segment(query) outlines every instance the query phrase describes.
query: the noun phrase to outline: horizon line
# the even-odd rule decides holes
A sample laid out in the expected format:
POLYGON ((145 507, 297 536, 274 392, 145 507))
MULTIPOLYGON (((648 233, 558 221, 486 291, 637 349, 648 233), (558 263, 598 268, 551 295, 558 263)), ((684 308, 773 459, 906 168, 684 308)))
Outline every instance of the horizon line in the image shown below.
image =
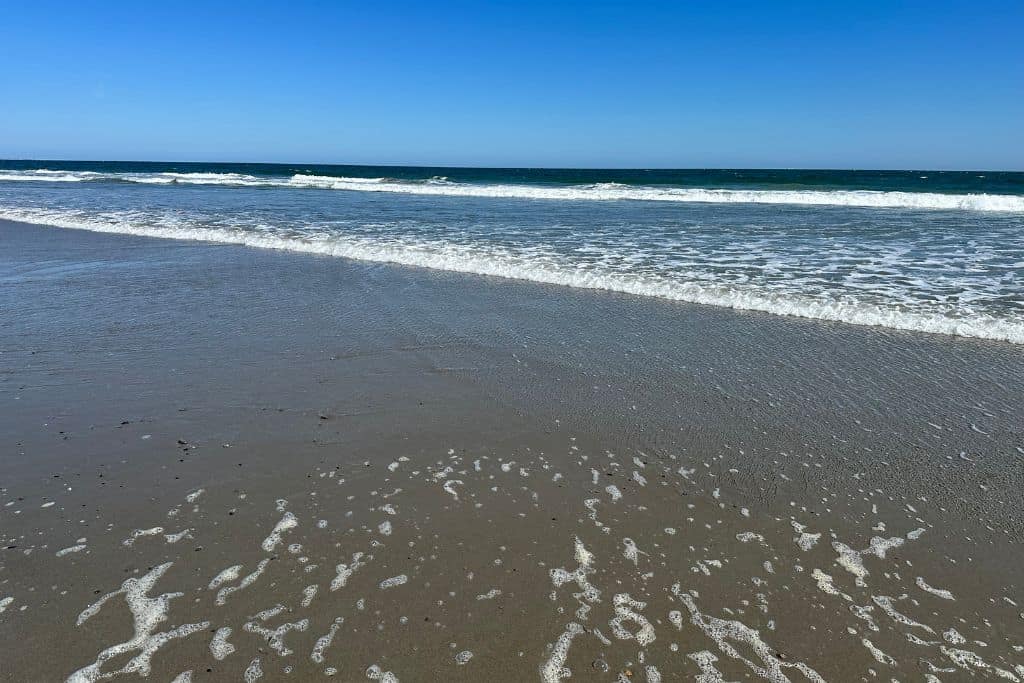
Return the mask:
POLYGON ((21 157, 23 158, 0 158, 0 162, 58 162, 115 163, 183 164, 290 166, 387 167, 482 170, 623 171, 836 171, 859 172, 925 172, 948 173, 1024 173, 1024 168, 1017 170, 1010 169, 898 167, 831 167, 809 166, 611 166, 547 166, 471 165, 435 163, 378 162, 372 163, 306 161, 302 162, 256 161, 145 159, 108 159, 90 158, 86 159, 21 157))

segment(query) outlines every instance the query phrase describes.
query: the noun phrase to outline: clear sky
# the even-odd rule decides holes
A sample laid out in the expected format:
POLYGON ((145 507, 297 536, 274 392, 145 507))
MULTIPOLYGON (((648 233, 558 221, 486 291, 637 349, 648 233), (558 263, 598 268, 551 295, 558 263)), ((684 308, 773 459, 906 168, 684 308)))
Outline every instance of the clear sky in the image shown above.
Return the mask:
POLYGON ((952 168, 1024 170, 1024 0, 837 2, 532 2, 303 2, 152 2, 5 2, 0 15, 0 157, 434 164, 504 166, 952 168))

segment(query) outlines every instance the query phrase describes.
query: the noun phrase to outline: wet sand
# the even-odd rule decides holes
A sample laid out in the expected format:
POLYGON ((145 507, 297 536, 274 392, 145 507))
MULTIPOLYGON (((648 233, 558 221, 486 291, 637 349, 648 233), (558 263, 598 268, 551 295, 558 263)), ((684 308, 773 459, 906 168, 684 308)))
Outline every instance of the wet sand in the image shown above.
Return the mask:
POLYGON ((1024 494, 1024 353, 1019 346, 787 318, 503 280, 236 247, 88 233, 0 222, 0 676, 11 681, 174 680, 561 680, 570 670, 574 680, 802 681, 1024 679, 1024 494))

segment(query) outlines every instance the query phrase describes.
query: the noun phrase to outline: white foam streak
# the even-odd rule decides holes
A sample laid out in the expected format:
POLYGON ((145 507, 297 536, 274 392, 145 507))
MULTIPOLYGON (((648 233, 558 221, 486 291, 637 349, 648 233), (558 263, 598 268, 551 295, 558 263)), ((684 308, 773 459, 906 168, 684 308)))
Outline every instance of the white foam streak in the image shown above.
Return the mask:
POLYGON ((611 201, 623 200, 698 203, 729 203, 927 209, 1017 212, 1024 212, 1024 197, 1013 195, 972 194, 951 194, 916 192, 849 190, 751 190, 630 186, 612 183, 568 186, 556 186, 431 182, 421 183, 397 181, 385 179, 343 178, 325 176, 294 175, 289 182, 291 186, 338 190, 401 193, 418 195, 561 200, 588 200, 611 201))
POLYGON ((635 274, 579 269, 572 264, 530 258, 497 247, 460 245, 446 242, 376 239, 347 235, 300 236, 248 230, 199 227, 189 223, 144 224, 122 215, 86 217, 49 209, 0 208, 0 218, 72 229, 173 239, 236 244, 258 248, 275 249, 529 281, 585 289, 598 289, 685 302, 852 324, 997 340, 1024 345, 1024 320, 1004 319, 980 313, 956 317, 937 312, 908 310, 904 307, 838 299, 772 293, 754 286, 705 284, 662 275, 635 274))
POLYGON ((64 173, 44 171, 32 171, 28 172, 20 172, 0 173, 0 181, 36 181, 59 182, 79 182, 90 179, 87 174, 70 172, 64 173))
POLYGON ((288 187, 292 188, 411 194, 416 195, 587 201, 645 201, 690 203, 837 206, 892 209, 953 210, 1024 213, 1024 195, 976 194, 856 190, 788 190, 658 187, 603 183, 576 185, 543 185, 451 182, 443 178, 408 180, 381 178, 344 177, 297 174, 290 177, 258 176, 236 173, 124 173, 35 169, 31 170, 0 172, 0 181, 80 182, 85 181, 127 182, 154 185, 214 185, 244 187, 288 187))
POLYGON ((163 646, 172 640, 186 637, 209 627, 209 622, 185 624, 161 633, 154 633, 157 627, 168 619, 170 601, 183 595, 179 592, 163 594, 151 599, 148 594, 158 580, 170 567, 172 563, 168 562, 154 568, 143 577, 127 579, 119 589, 105 595, 84 610, 78 617, 77 626, 81 625, 97 613, 107 601, 122 594, 133 618, 134 634, 129 640, 106 648, 98 654, 93 663, 74 672, 67 679, 67 683, 89 683, 127 673, 134 673, 146 678, 151 670, 151 658, 163 646), (100 670, 105 662, 131 653, 138 653, 118 670, 104 673, 100 670))

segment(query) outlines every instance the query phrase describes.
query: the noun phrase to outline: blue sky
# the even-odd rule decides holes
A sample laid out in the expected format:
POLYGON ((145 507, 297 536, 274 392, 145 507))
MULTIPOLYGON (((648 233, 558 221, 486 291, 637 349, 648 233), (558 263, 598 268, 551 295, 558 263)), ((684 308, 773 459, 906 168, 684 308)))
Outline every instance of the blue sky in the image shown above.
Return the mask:
POLYGON ((249 2, 134 2, 5 2, 0 34, 0 157, 437 164, 503 166, 932 168, 1024 169, 1024 2, 674 2, 670 3, 586 2, 249 2))

